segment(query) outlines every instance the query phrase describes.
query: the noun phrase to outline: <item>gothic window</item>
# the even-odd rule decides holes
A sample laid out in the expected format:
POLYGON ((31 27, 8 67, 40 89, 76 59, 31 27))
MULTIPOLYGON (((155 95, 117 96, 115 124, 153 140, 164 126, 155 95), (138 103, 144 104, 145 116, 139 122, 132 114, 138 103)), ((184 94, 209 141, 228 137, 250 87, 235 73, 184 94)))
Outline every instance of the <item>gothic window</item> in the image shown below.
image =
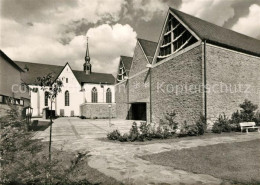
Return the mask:
POLYGON ((66 83, 68 83, 68 78, 66 78, 66 83))
POLYGON ((163 59, 166 58, 172 54, 178 52, 178 51, 187 47, 196 42, 197 42, 197 39, 180 23, 173 15, 169 14, 168 21, 167 21, 164 34, 162 36, 162 43, 160 47, 159 54, 157 59, 157 63, 158 62, 163 59))
POLYGON ((65 91, 65 106, 69 106, 69 91, 65 91))
POLYGON ((106 92, 106 103, 112 103, 112 95, 111 90, 109 87, 106 92))
POLYGON ((92 92, 92 97, 91 95, 92 99, 92 103, 97 103, 98 101, 98 96, 97 98, 98 95, 96 87, 93 88, 91 94, 92 92))
POLYGON ((48 106, 48 92, 45 92, 45 97, 44 95, 45 100, 44 98, 45 106, 48 106))

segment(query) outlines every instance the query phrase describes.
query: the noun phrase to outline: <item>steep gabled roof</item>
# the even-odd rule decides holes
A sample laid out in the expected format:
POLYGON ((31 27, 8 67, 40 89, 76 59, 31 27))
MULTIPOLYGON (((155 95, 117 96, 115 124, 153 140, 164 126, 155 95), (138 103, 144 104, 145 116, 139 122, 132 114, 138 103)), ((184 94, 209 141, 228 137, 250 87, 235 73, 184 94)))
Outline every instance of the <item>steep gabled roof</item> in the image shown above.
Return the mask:
POLYGON ((1 50, 0 49, 1 57, 5 59, 5 61, 6 61, 10 64, 16 69, 21 72, 24 72, 22 68, 20 67, 12 60, 1 50))
POLYGON ((132 57, 122 56, 121 55, 121 60, 125 68, 127 74, 127 76, 129 72, 132 64, 132 60, 133 58, 132 57))
POLYGON ((207 40, 207 42, 229 48, 255 55, 260 56, 260 40, 247 36, 231 30, 224 28, 208 22, 187 14, 177 10, 170 7, 170 11, 183 21, 191 30, 195 32, 195 34, 203 40, 207 40))
MULTIPOLYGON (((64 67, 64 66, 51 65, 47 64, 34 63, 26 62, 16 61, 14 62, 23 69, 26 65, 28 68, 30 70, 25 73, 22 73, 22 81, 28 84, 33 84, 37 85, 36 81, 37 77, 41 77, 51 73, 54 75, 54 79, 55 79, 59 76, 62 71, 64 67)), ((113 84, 115 83, 115 79, 113 75, 112 74, 100 73, 96 73, 92 72, 91 74, 87 75, 86 75, 84 71, 82 71, 72 70, 79 83, 102 83, 113 84)))
POLYGON ((37 77, 41 77, 46 75, 50 73, 51 73, 54 75, 54 79, 56 79, 62 70, 64 66, 60 66, 54 65, 45 64, 33 63, 29 62, 15 61, 16 64, 22 68, 25 68, 25 66, 30 70, 22 74, 21 77, 23 82, 27 84, 33 84, 37 85, 36 81, 37 77))
POLYGON ((73 70, 73 72, 76 77, 80 83, 94 83, 109 84, 113 84, 115 83, 115 79, 113 75, 112 74, 104 73, 98 73, 92 72, 92 73, 87 75, 84 71, 79 71, 73 70))
POLYGON ((155 53, 157 47, 157 43, 155 42, 142 39, 138 38, 138 42, 139 42, 144 52, 150 63, 151 63, 155 53))

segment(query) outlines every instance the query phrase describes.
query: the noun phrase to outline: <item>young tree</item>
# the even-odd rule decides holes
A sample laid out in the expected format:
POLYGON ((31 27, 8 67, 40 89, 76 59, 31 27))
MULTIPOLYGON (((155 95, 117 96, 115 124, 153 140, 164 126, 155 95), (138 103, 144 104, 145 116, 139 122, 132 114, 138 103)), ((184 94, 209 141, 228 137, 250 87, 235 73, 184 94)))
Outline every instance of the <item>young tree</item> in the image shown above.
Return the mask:
POLYGON ((52 126, 53 120, 52 122, 53 117, 52 112, 53 112, 52 107, 52 105, 55 101, 58 94, 62 91, 61 88, 63 85, 62 80, 58 79, 60 78, 54 79, 54 75, 51 73, 50 73, 45 76, 41 77, 37 77, 37 81, 41 87, 41 88, 46 94, 51 103, 51 107, 50 122, 50 132, 49 149, 49 159, 51 162, 51 151, 52 133, 52 126))

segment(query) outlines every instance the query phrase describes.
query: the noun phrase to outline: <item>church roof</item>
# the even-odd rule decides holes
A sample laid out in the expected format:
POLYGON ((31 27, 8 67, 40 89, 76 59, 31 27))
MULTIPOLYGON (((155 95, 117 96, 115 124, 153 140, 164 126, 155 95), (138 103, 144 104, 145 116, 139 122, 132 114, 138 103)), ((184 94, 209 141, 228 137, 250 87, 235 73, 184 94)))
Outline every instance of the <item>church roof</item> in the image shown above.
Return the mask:
POLYGON ((5 59, 5 61, 6 61, 10 64, 16 69, 21 72, 24 72, 22 68, 21 68, 11 59, 1 50, 0 51, 1 57, 5 59))
POLYGON ((187 14, 177 10, 170 7, 170 10, 184 22, 199 38, 203 40, 207 40, 207 42, 225 47, 237 50, 243 52, 260 56, 260 40, 247 36, 231 30, 224 28, 208 22, 187 14))
POLYGON ((129 72, 132 64, 132 60, 133 58, 132 57, 122 56, 121 57, 121 61, 122 61, 126 71, 127 75, 128 75, 129 72))
MULTIPOLYGON (((22 81, 28 84, 36 84, 37 86, 36 79, 37 77, 41 77, 51 73, 54 75, 54 79, 56 79, 61 72, 63 70, 64 66, 53 65, 36 63, 24 62, 19 61, 15 61, 15 62, 19 67, 23 69, 26 65, 28 67, 29 71, 26 72, 21 74, 22 78, 22 81)), ((79 83, 102 83, 113 84, 115 83, 115 79, 113 75, 111 74, 102 73, 98 73, 92 72, 91 74, 87 75, 86 75, 84 71, 82 71, 72 70, 79 83)))
POLYGON ((146 40, 138 38, 138 41, 143 49, 145 54, 147 57, 150 63, 151 63, 152 60, 154 56, 156 50, 157 44, 156 42, 146 40))

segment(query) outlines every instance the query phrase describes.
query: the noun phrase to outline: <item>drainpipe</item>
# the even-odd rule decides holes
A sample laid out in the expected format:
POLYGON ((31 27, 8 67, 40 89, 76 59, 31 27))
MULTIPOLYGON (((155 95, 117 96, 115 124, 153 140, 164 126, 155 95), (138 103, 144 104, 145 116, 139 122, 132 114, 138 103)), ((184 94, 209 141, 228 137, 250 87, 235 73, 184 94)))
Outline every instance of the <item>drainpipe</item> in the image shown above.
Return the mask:
POLYGON ((204 104, 205 118, 207 121, 207 88, 206 86, 207 84, 206 79, 207 81, 206 76, 206 40, 204 40, 204 104))

